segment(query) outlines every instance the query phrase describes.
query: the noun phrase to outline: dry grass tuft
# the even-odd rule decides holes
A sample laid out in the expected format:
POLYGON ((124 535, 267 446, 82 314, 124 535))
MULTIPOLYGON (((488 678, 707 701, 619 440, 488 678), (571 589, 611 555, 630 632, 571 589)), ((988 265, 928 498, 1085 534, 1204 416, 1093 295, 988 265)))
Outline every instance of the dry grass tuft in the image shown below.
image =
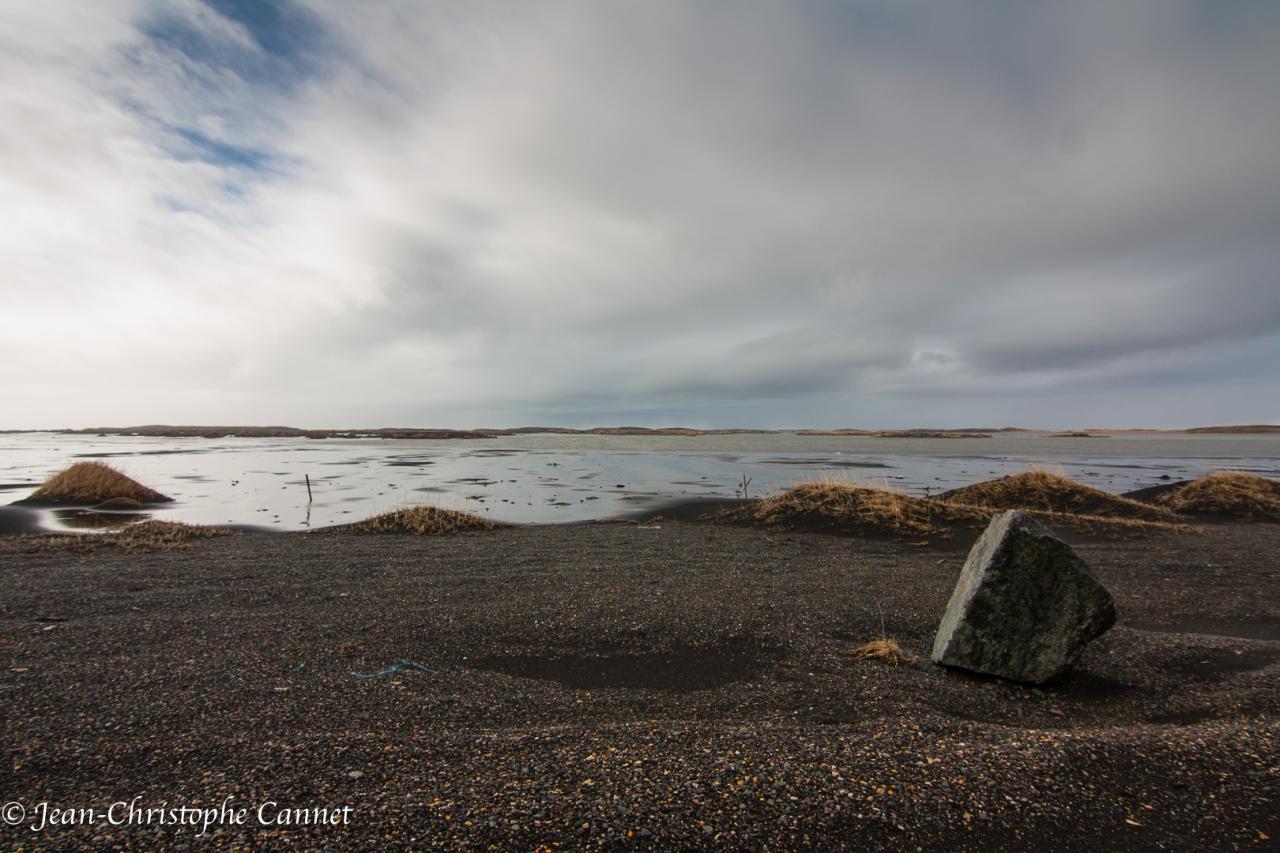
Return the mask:
POLYGON ((91 552, 100 549, 117 549, 129 552, 183 550, 194 548, 198 542, 231 533, 229 529, 185 524, 176 522, 150 520, 130 525, 115 532, 92 534, 76 534, 48 533, 1 538, 0 545, 5 550, 15 550, 20 553, 37 553, 49 551, 91 552))
POLYGON ((1179 513, 1198 515, 1213 515, 1244 520, 1280 522, 1280 482, 1241 472, 1220 471, 1174 487, 1153 497, 1153 501, 1160 506, 1179 513))
POLYGON ((1108 538, 1134 538, 1149 533, 1173 533, 1184 534, 1201 532, 1199 528, 1182 521, 1151 521, 1143 519, 1070 513, 1045 512, 1032 510, 1025 512, 1052 528, 1066 528, 1081 533, 1108 538))
POLYGON ((998 510, 1016 509, 1041 513, 1099 518, 1142 520, 1156 522, 1175 522, 1178 516, 1170 509, 1119 496, 1072 480, 1062 475, 1043 469, 1034 469, 1026 472, 974 484, 943 493, 939 498, 953 504, 987 507, 998 510))
MULTIPOLYGON (((1008 505, 993 506, 958 500, 951 496, 920 498, 884 487, 868 487, 839 482, 820 482, 796 485, 776 495, 749 502, 709 516, 712 521, 895 538, 918 541, 948 537, 958 529, 982 530, 994 515, 1006 508, 1018 508, 1054 527, 1067 528, 1087 534, 1108 537, 1140 535, 1153 532, 1191 532, 1175 513, 1080 486, 1081 490, 1097 492, 1104 497, 1133 504, 1149 517, 1136 517, 1043 509, 1047 502, 1021 501, 1008 505)), ((1098 503, 1081 503, 1082 508, 1098 508, 1098 503)), ((1137 514, 1132 507, 1124 506, 1123 512, 1137 514)), ((991 486, 1003 481, 994 481, 976 486, 991 486)), ((1120 511, 1111 504, 1112 513, 1120 511)), ((969 492, 970 501, 977 493, 969 492)))
POLYGON ((228 534, 232 532, 226 528, 201 526, 169 521, 148 520, 124 528, 116 532, 96 537, 110 540, 114 545, 128 549, 167 550, 178 548, 192 548, 196 542, 228 534))
POLYGON ((717 520, 768 526, 804 527, 877 533, 890 536, 918 538, 947 534, 955 524, 980 527, 989 521, 992 513, 985 509, 950 504, 936 499, 922 499, 885 488, 874 488, 838 482, 819 482, 796 485, 778 494, 726 510, 716 516, 717 520))
POLYGON ((901 663, 910 663, 916 660, 914 656, 904 651, 897 641, 883 637, 863 644, 849 651, 848 654, 857 659, 872 659, 882 661, 896 666, 901 663))
POLYGON ((111 466, 100 461, 76 463, 51 477, 32 495, 21 503, 32 504, 62 504, 90 506, 127 498, 140 504, 171 502, 173 499, 143 485, 111 466))
POLYGON ((422 505, 387 512, 353 524, 330 528, 334 532, 376 534, 447 535, 470 530, 489 530, 499 526, 495 522, 474 514, 427 505, 422 505))

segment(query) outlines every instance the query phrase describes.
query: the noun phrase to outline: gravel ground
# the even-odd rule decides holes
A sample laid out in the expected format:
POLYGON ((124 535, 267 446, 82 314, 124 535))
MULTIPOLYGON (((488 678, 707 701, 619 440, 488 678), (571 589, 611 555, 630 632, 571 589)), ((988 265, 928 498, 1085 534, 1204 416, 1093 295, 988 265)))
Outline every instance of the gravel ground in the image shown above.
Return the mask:
POLYGON ((1280 526, 1222 525, 1205 533, 1079 545, 1117 599, 1118 626, 1090 647, 1073 677, 1041 690, 942 670, 926 662, 932 638, 965 552, 811 534, 785 534, 678 523, 513 528, 453 537, 238 533, 172 552, 24 552, 19 537, 0 537, 0 675, 4 763, 0 800, 22 804, 26 822, 0 828, 4 849, 546 849, 1250 849, 1280 839, 1280 526), (200 838, 193 827, 109 825, 106 807, 138 797, 139 807, 246 807, 246 823, 214 825, 200 838), (272 819, 280 808, 350 808, 346 825, 260 825, 258 806, 272 819), (897 666, 852 658, 849 650, 884 633, 921 659, 897 666), (37 826, 42 804, 97 809, 94 823, 37 826), (402 660, 421 665, 373 676, 402 660))

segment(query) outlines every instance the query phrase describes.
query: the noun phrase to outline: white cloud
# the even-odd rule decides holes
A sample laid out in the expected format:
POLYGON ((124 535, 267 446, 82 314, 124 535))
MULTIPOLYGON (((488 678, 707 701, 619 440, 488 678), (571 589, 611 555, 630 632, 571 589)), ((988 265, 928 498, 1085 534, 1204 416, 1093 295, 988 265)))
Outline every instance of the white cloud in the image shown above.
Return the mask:
MULTIPOLYGON (((1101 380, 1124 374, 1132 400, 1164 400, 1174 365, 1190 389, 1217 381, 1201 370, 1207 345, 1226 371, 1241 353, 1280 355, 1278 103, 1280 14, 1266 8, 1151 3, 999 8, 993 5, 588 3, 427 5, 311 3, 299 10, 292 56, 262 36, 260 21, 233 20, 194 0, 161 6, 88 3, 0 12, 0 184, 8 203, 0 227, 7 329, 0 355, 22 381, 9 425, 169 421, 459 425, 565 419, 607 422, 637 411, 704 424, 963 423, 979 398, 993 421, 1027 420, 1027 401, 1060 387, 1098 424, 1116 404, 1101 380)), ((1276 380, 1256 375, 1214 420, 1262 419, 1254 403, 1276 380)))

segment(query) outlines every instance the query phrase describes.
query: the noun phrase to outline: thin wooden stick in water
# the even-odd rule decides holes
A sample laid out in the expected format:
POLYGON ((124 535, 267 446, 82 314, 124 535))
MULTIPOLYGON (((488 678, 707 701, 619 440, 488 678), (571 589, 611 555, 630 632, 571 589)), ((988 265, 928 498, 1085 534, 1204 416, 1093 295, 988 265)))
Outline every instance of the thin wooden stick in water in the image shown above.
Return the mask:
POLYGON ((311 485, 309 479, 309 474, 303 474, 306 480, 306 484, 308 493, 308 498, 310 504, 313 500, 312 495, 311 485))

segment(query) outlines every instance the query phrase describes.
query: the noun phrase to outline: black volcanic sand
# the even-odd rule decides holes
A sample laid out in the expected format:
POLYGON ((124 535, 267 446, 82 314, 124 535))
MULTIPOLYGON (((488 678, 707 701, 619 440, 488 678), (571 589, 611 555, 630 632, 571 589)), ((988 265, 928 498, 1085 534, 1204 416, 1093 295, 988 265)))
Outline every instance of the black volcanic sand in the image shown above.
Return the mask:
MULTIPOLYGON (((667 523, 514 528, 448 538, 241 533, 203 542, 196 549, 146 553, 24 553, 17 538, 0 539, 0 699, 3 708, 4 800, 104 807, 119 799, 212 806, 230 795, 251 808, 247 825, 223 831, 217 849, 295 846, 332 849, 693 849, 1244 849, 1277 837, 1280 772, 1280 526, 1223 525, 1198 534, 1080 545, 1117 599, 1120 623, 1087 651, 1075 676, 1042 690, 946 671, 924 661, 898 666, 854 659, 846 652, 883 631, 923 657, 965 554, 839 537, 667 523), (267 799, 289 806, 353 807, 348 827, 259 828, 252 811, 267 799), (403 659, 425 667, 363 678, 403 659)), ((169 829, 99 825, 0 831, 5 849, 146 849, 198 841, 169 829)))

